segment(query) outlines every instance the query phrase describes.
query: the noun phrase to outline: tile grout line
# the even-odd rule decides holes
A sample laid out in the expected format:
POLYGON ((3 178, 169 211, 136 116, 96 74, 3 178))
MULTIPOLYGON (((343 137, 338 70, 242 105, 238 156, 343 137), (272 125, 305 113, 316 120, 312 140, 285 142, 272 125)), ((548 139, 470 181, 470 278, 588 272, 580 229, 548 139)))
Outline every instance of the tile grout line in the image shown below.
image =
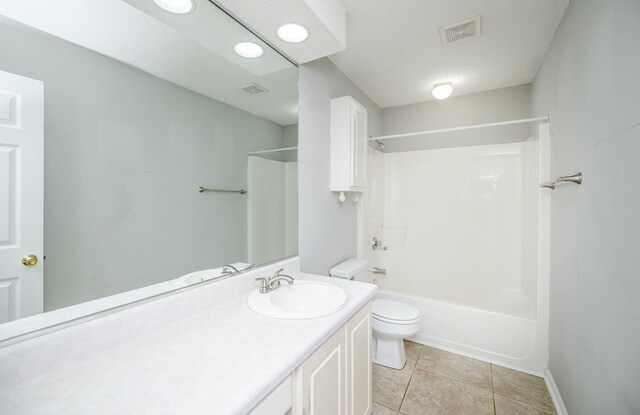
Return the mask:
POLYGON ((424 345, 420 347, 420 352, 419 352, 415 362, 414 361, 412 372, 404 392, 403 396, 401 400, 399 410, 398 408, 398 413, 400 412, 408 391, 408 388, 415 373, 416 367, 417 369, 417 364, 424 349, 424 345))
POLYGON ((493 409, 494 415, 496 415, 496 409, 495 394, 495 390, 493 382, 493 364, 490 364, 490 370, 491 378, 490 376, 491 384, 492 399, 493 405, 493 409))
POLYGON ((415 372, 415 370, 417 366, 418 365, 414 364, 409 381, 406 386, 400 404, 398 411, 399 412, 402 407, 403 404, 406 397, 407 391, 412 379, 415 372))
POLYGON ((387 409, 393 412, 394 412, 398 413, 399 412, 385 405, 374 401, 375 404, 382 407, 387 409))
POLYGON ((397 410, 390 407, 383 403, 378 402, 374 401, 372 402, 377 405, 385 408, 388 409, 393 412, 398 413, 399 411, 399 409, 397 410))
MULTIPOLYGON (((492 375, 491 377, 492 385, 492 389, 494 404, 494 411, 495 409, 495 396, 498 395, 504 398, 512 400, 532 407, 541 410, 545 412, 552 412, 547 409, 542 407, 541 407, 534 403, 524 401, 512 396, 508 396, 498 393, 497 394, 493 385, 493 368, 494 364, 491 364, 491 371, 492 375)), ((521 372, 513 369, 509 369, 515 371, 519 373, 527 373, 521 372)), ((554 406, 553 412, 556 412, 554 406)), ((495 365, 495 366, 503 367, 499 365, 495 365)), ((546 384, 545 389, 546 391, 546 384)), ((547 392, 548 394, 548 389, 547 392)))

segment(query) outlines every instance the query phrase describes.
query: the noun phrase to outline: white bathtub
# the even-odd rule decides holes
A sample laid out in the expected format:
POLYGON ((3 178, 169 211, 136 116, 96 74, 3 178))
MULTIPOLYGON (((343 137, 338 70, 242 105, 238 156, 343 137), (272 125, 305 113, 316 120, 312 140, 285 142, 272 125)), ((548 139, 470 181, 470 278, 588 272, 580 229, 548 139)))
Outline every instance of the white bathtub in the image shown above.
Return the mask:
POLYGON ((529 373, 542 376, 547 360, 545 328, 541 327, 535 318, 517 316, 512 314, 501 313, 433 299, 413 297, 382 290, 378 293, 377 298, 400 301, 411 305, 419 309, 421 314, 421 330, 416 336, 410 339, 415 342, 529 373))

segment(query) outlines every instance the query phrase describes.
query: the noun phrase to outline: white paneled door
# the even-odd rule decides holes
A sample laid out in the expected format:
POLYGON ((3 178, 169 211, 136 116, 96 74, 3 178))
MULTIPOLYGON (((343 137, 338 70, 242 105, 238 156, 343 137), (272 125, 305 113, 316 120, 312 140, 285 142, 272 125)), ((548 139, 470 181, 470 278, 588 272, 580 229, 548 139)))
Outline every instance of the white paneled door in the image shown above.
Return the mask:
POLYGON ((43 82, 0 71, 0 323, 26 317, 43 312, 43 131, 44 121, 43 82))

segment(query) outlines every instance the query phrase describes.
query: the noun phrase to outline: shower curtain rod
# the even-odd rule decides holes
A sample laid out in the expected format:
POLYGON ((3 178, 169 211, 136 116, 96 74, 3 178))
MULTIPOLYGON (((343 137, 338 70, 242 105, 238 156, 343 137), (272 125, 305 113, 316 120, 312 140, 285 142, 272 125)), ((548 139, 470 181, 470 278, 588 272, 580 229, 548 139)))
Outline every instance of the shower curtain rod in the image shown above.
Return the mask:
POLYGON ((296 146, 292 147, 280 148, 276 149, 266 150, 250 152, 249 151, 248 155, 263 154, 265 153, 278 152, 293 150, 297 150, 298 147, 296 146))
POLYGON ((514 120, 489 123, 457 127, 439 129, 408 133, 390 135, 374 137, 370 137, 368 140, 374 142, 384 140, 416 136, 436 134, 437 133, 442 133, 459 131, 482 128, 517 124, 539 122, 545 122, 549 120, 549 115, 546 116, 514 120))

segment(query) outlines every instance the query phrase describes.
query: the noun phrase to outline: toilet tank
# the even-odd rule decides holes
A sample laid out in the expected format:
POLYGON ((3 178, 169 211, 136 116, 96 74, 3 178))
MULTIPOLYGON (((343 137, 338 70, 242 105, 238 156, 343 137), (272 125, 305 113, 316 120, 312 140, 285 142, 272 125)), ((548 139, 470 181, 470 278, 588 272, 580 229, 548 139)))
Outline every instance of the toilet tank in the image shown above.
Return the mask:
POLYGON ((367 273, 367 261, 365 260, 352 258, 345 261, 335 266, 330 269, 329 274, 332 277, 341 278, 363 282, 368 282, 367 273))

